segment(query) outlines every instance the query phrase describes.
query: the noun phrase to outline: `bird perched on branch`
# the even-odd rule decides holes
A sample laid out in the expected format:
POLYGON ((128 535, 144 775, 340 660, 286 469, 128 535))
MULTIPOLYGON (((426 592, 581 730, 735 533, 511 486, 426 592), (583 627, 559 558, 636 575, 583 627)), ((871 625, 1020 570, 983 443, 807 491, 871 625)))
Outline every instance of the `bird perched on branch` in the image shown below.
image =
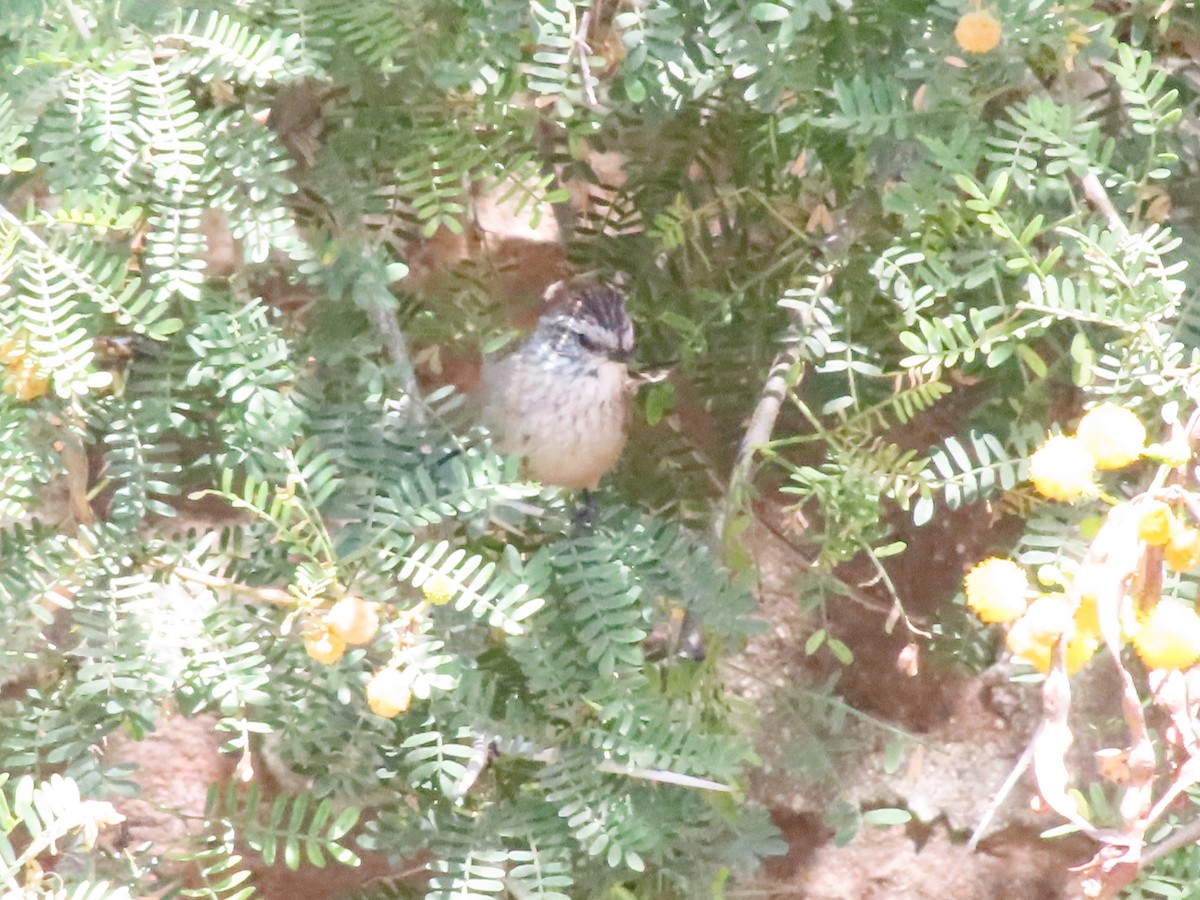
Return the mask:
POLYGON ((485 421, 497 436, 499 450, 523 456, 529 476, 543 483, 591 491, 616 463, 625 444, 630 380, 627 363, 634 346, 634 329, 626 309, 623 279, 584 275, 556 283, 545 292, 545 308, 532 334, 514 351, 501 359, 485 361, 482 374, 485 390, 485 421))

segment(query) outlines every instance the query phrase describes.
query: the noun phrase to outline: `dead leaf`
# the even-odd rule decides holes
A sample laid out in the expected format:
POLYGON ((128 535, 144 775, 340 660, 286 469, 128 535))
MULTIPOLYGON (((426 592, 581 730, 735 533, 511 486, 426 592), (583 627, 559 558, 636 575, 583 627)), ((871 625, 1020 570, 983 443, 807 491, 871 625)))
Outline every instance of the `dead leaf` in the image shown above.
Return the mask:
POLYGON ((910 677, 915 677, 919 672, 919 648, 917 644, 910 642, 904 646, 898 655, 895 663, 897 670, 910 677))
POLYGON ((818 203, 813 209, 809 216, 805 226, 805 231, 810 234, 818 232, 824 234, 828 234, 832 231, 834 226, 832 218, 828 208, 822 203, 818 203))

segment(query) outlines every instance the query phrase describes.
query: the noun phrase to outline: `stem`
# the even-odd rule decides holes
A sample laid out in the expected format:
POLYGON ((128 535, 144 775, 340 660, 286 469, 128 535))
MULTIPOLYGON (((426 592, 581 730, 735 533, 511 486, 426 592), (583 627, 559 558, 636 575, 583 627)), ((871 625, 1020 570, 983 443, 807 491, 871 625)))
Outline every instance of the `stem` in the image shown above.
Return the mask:
POLYGON ((150 567, 190 582, 216 590, 223 590, 255 601, 272 605, 285 606, 295 606, 295 598, 283 590, 276 588, 250 586, 219 576, 176 564, 160 557, 156 557, 149 560, 150 567))
POLYGON ((380 337, 391 361, 398 370, 402 390, 410 401, 410 414, 416 424, 425 424, 426 416, 419 387, 404 333, 401 328, 395 310, 376 306, 366 311, 372 326, 380 337))

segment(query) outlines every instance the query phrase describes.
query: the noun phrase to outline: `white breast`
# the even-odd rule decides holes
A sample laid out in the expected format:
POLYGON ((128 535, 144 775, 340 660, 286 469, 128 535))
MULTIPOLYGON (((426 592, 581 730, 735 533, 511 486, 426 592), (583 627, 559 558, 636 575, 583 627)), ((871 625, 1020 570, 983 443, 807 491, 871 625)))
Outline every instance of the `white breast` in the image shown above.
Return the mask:
POLYGON ((553 361, 511 357, 489 367, 485 374, 492 395, 490 424, 498 429, 500 449, 524 456, 530 477, 542 482, 577 489, 595 488, 604 474, 614 466, 626 442, 627 368, 621 363, 606 361, 562 372, 553 361))

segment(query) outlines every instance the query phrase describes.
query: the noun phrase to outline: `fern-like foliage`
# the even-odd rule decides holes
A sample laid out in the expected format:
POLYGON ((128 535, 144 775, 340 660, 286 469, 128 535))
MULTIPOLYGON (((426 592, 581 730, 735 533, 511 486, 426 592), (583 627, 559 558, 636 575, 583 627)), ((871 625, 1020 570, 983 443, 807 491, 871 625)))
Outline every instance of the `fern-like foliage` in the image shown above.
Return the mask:
MULTIPOLYGON (((1080 398, 1148 406, 1195 403, 1200 323, 1193 277, 1188 191, 1167 184, 1198 169, 1190 132, 1200 100, 1187 68, 1162 59, 1191 44, 1161 15, 1155 31, 1135 5, 1113 13, 1090 4, 999 3, 1003 41, 987 53, 965 53, 953 35, 963 4, 778 0, 607 4, 508 0, 204 0, 176 2, 0 3, 0 435, 0 772, 8 772, 0 863, 10 865, 63 816, 58 791, 96 798, 138 791, 137 777, 100 752, 113 732, 139 738, 161 724, 163 707, 210 716, 251 785, 215 791, 189 859, 194 897, 248 898, 256 865, 356 864, 355 847, 426 859, 428 896, 706 896, 722 890, 720 866, 747 867, 780 847, 762 814, 725 803, 754 757, 719 676, 718 659, 755 629, 753 598, 701 536, 737 462, 720 548, 733 558, 755 486, 777 485, 814 571, 805 603, 851 591, 837 568, 865 563, 893 595, 889 566, 913 525, 979 501, 1029 517, 1021 558, 1051 562, 1071 536, 1071 512, 1048 510, 1020 488, 1029 451, 1080 398), (442 381, 474 349, 514 334, 507 295, 530 304, 563 268, 627 271, 641 367, 672 370, 642 396, 628 455, 601 496, 594 530, 575 528, 573 499, 521 478, 442 381), (545 272, 523 264, 528 242, 490 233, 498 209, 523 227, 553 216, 559 243, 541 242, 545 272), (646 652, 658 633, 680 638, 685 621, 705 660, 646 652), (774 426, 750 462, 734 459, 749 417, 774 426), (366 625, 347 642, 333 610, 357 609, 366 625), (287 790, 269 799, 251 776, 268 769, 287 790)), ((69 896, 137 893, 137 877, 97 863, 69 896)), ((852 649, 827 630, 817 643, 847 661, 852 649)))

